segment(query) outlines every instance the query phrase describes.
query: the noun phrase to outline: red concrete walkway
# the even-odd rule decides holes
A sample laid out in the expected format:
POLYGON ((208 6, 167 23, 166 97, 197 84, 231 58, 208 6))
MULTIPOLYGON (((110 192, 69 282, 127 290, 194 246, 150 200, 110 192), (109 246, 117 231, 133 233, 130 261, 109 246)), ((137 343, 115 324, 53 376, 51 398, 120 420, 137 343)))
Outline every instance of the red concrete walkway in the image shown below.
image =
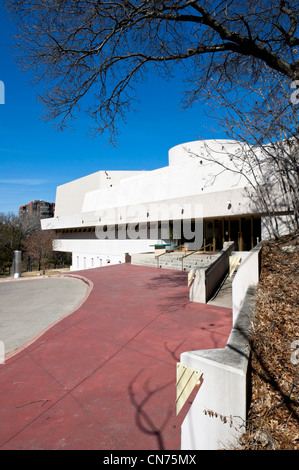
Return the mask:
POLYGON ((77 273, 93 282, 93 289, 85 302, 73 313, 57 323, 31 344, 0 366, 0 449, 40 449, 175 450, 180 450, 180 426, 189 405, 187 403, 179 417, 175 416, 175 397, 176 365, 182 352, 189 350, 224 347, 231 328, 231 310, 214 306, 188 303, 187 273, 124 264, 77 273))

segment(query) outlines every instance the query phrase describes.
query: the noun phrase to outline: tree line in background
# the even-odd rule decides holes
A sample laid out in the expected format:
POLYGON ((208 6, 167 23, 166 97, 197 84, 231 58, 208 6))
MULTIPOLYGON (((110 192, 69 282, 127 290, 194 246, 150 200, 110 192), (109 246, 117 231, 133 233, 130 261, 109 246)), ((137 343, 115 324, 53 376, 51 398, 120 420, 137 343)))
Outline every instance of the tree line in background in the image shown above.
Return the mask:
POLYGON ((14 257, 14 251, 22 251, 22 263, 24 271, 31 271, 34 269, 45 271, 47 266, 55 268, 64 266, 70 263, 69 256, 65 253, 57 252, 53 251, 53 245, 56 235, 54 231, 45 231, 41 230, 41 223, 39 217, 34 215, 27 215, 21 218, 12 213, 0 213, 0 275, 10 275, 14 257))

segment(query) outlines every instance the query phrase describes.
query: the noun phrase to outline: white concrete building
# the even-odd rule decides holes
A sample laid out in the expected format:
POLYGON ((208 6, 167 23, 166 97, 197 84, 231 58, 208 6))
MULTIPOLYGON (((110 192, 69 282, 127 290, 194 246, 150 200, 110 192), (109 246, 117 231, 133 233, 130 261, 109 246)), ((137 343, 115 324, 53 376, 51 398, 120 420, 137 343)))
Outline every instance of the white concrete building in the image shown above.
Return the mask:
POLYGON ((169 150, 169 166, 151 171, 100 171, 57 187, 54 218, 42 220, 42 228, 55 230, 59 236, 55 244, 55 251, 72 252, 72 270, 78 270, 126 262, 132 254, 139 253, 152 252, 161 245, 180 245, 187 242, 192 249, 210 248, 214 251, 221 249, 224 241, 234 240, 239 251, 251 249, 264 235, 264 221, 266 227, 267 215, 257 210, 248 196, 248 179, 233 171, 224 171, 221 162, 227 167, 234 169, 230 156, 245 150, 238 141, 211 140, 191 142, 177 146, 169 150))

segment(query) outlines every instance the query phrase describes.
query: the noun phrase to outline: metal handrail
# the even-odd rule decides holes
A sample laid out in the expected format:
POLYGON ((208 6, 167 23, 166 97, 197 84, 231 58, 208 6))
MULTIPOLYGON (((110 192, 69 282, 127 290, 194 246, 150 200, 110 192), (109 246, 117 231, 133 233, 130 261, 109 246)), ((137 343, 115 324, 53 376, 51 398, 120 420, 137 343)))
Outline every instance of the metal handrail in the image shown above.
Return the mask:
MULTIPOLYGON (((206 248, 209 247, 213 247, 213 244, 207 244, 204 249, 198 249, 200 250, 191 251, 190 253, 186 253, 177 260, 182 261, 182 268, 183 266, 183 260, 187 257, 195 253, 205 253, 212 254, 217 252, 213 252, 210 248, 210 251, 206 251, 206 248)), ((157 267, 159 267, 159 258, 162 256, 180 249, 183 248, 185 248, 185 244, 183 244, 172 249, 159 254, 160 255, 156 255, 155 258, 157 261, 157 267)))
POLYGON ((176 247, 171 250, 166 251, 155 256, 155 258, 157 261, 157 267, 159 267, 159 258, 164 255, 175 251, 183 247, 185 245, 181 245, 176 247))
MULTIPOLYGON (((198 249, 200 250, 191 251, 191 252, 184 255, 179 259, 182 263, 182 268, 183 270, 184 263, 184 259, 189 256, 196 253, 207 253, 209 254, 216 253, 211 251, 211 248, 209 252, 208 252, 204 249, 198 249)), ((209 245, 205 245, 205 248, 211 246, 209 247, 213 247, 213 244, 207 244, 209 245)))
MULTIPOLYGON (((198 249, 200 250, 191 251, 191 252, 184 255, 179 259, 182 260, 187 257, 195 253, 204 253, 207 251, 204 249, 198 249)), ((209 244, 207 245, 206 246, 206 247, 213 246, 213 244, 209 244)), ((211 254, 212 252, 211 250, 208 252, 207 253, 211 254)), ((214 251, 213 253, 215 253, 214 251)))
POLYGON ((161 256, 166 254, 169 253, 173 252, 185 246, 183 245, 179 245, 181 246, 178 246, 172 249, 159 254, 160 255, 156 255, 155 258, 156 259, 157 259, 161 256))

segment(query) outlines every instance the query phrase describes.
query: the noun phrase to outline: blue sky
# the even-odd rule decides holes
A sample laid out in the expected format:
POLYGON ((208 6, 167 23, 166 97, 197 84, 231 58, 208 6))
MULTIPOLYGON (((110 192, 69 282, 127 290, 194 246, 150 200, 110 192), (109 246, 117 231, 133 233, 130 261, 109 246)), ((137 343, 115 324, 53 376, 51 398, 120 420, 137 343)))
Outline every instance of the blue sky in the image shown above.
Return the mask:
POLYGON ((37 98, 37 91, 30 83, 30 73, 20 71, 15 61, 11 35, 15 26, 9 22, 2 4, 0 4, 0 80, 5 84, 5 104, 0 104, 0 212, 13 212, 17 214, 19 206, 33 200, 38 199, 55 202, 56 187, 72 180, 100 170, 151 170, 168 165, 168 150, 173 146, 200 138, 219 138, 224 135, 213 133, 210 129, 215 124, 207 119, 204 112, 205 103, 198 103, 187 111, 183 111, 180 105, 183 90, 182 75, 168 83, 155 75, 149 76, 147 81, 138 87, 138 105, 137 112, 128 114, 126 123, 120 126, 120 134, 117 147, 110 145, 108 134, 92 138, 88 136, 89 128, 93 123, 84 112, 77 116, 74 130, 57 131, 51 123, 42 120, 43 109, 37 98))

